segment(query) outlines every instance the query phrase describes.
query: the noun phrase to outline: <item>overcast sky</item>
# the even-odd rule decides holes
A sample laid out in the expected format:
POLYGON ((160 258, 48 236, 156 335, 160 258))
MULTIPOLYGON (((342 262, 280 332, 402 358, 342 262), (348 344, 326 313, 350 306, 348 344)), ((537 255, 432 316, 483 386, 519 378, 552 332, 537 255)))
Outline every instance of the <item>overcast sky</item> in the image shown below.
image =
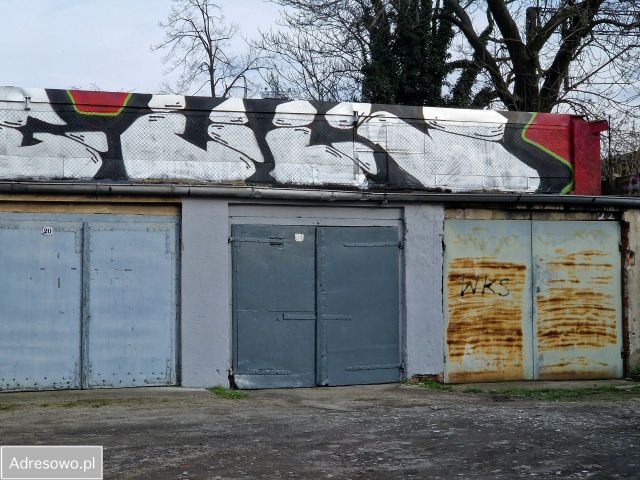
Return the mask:
MULTIPOLYGON (((163 78, 163 67, 160 52, 150 52, 150 45, 162 39, 162 31, 158 26, 158 21, 166 19, 172 0, 0 0, 0 17, 2 24, 0 31, 0 85, 28 87, 59 88, 77 87, 91 89, 93 84, 103 90, 128 91, 153 93, 159 91, 163 78)), ((265 30, 275 23, 279 8, 263 0, 220 0, 226 19, 239 24, 244 35, 250 38, 257 36, 258 29, 265 30)))

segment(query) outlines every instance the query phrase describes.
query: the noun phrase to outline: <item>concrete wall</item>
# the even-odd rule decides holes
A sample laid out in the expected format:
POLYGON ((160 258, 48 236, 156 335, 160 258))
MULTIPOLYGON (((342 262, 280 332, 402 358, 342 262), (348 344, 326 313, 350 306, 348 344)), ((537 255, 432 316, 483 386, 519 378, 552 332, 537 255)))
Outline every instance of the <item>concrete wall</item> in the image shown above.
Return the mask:
POLYGON ((203 387, 228 384, 228 372, 230 368, 231 344, 230 286, 228 244, 229 231, 228 224, 228 205, 225 200, 193 199, 184 199, 182 206, 182 264, 181 287, 182 295, 181 340, 182 387, 203 387))
POLYGON ((404 321, 404 354, 408 376, 416 374, 440 374, 443 370, 443 354, 444 328, 441 285, 442 265, 442 244, 444 209, 438 205, 411 205, 403 208, 374 208, 302 205, 258 205, 247 203, 228 204, 227 200, 209 199, 184 199, 182 204, 181 327, 181 345, 182 385, 188 387, 202 387, 228 383, 228 373, 232 366, 231 259, 228 241, 231 223, 295 224, 306 225, 343 225, 404 226, 405 241, 402 288, 404 301, 401 310, 404 321))
MULTIPOLYGON (((403 225, 405 246, 403 254, 403 317, 404 356, 407 377, 419 374, 441 374, 444 370, 445 322, 443 312, 442 289, 443 253, 442 246, 444 218, 579 220, 613 220, 614 211, 567 211, 560 209, 509 211, 490 208, 444 209, 442 205, 412 204, 399 208, 305 205, 284 202, 258 205, 254 202, 236 202, 230 206, 226 200, 185 199, 183 203, 182 224, 182 385, 187 386, 207 386, 227 383, 228 371, 231 367, 232 343, 230 252, 228 241, 230 223, 302 224, 308 225, 403 225)), ((625 314, 628 319, 625 342, 628 346, 628 364, 630 369, 640 366, 640 301, 634 293, 640 290, 640 264, 636 265, 635 257, 625 256, 628 297, 625 314)), ((629 210, 623 216, 629 224, 629 251, 640 252, 640 211, 629 210)))
POLYGON ((439 205, 414 204, 405 207, 405 287, 406 309, 406 347, 407 377, 418 374, 441 374, 444 369, 444 322, 442 306, 442 271, 443 250, 442 245, 444 222, 444 208, 439 205))
MULTIPOLYGON (((116 92, 0 87, 0 178, 11 180, 122 180, 150 182, 196 181, 217 184, 244 183, 271 185, 340 186, 354 190, 397 189, 421 190, 442 188, 457 191, 499 191, 568 193, 574 181, 573 162, 582 182, 600 183, 599 169, 580 169, 580 161, 599 155, 598 137, 586 126, 580 130, 571 126, 586 124, 582 119, 562 114, 510 112, 356 103, 193 97, 116 92), (581 156, 573 158, 572 141, 580 145, 581 156)), ((580 193, 591 193, 583 187, 580 193)))
POLYGON ((640 294, 640 262, 637 256, 640 252, 640 210, 627 210, 624 214, 625 221, 628 222, 628 251, 624 252, 623 261, 627 283, 626 287, 627 293, 627 301, 625 311, 627 322, 626 340, 628 347, 628 370, 632 371, 640 366, 640 294))
MULTIPOLYGON (((547 206, 536 208, 447 208, 434 204, 380 205, 371 203, 331 204, 315 204, 292 201, 272 201, 268 203, 257 200, 198 199, 186 198, 182 200, 181 237, 181 272, 180 339, 181 385, 188 387, 202 387, 228 383, 228 374, 232 364, 232 304, 231 257, 229 243, 230 225, 234 223, 292 224, 305 225, 399 226, 404 236, 401 315, 402 321, 403 352, 407 376, 419 374, 442 374, 444 367, 445 325, 443 311, 442 290, 443 254, 442 245, 444 218, 472 219, 553 220, 616 220, 620 213, 614 209, 570 210, 562 206, 547 206)), ((108 200, 86 197, 13 195, 4 198, 0 210, 11 212, 144 214, 157 215, 175 215, 180 214, 174 198, 114 197, 108 200)), ((629 370, 640 366, 640 300, 636 294, 640 289, 640 265, 635 257, 640 250, 640 210, 627 210, 623 217, 628 224, 628 250, 623 256, 627 290, 625 341, 629 370)))

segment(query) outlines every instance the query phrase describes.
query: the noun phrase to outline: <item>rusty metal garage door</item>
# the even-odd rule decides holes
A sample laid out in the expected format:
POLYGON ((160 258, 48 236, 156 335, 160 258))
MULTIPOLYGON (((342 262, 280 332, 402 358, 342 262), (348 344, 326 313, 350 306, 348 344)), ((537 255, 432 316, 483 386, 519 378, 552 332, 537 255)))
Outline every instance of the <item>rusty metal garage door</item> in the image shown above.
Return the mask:
POLYGON ((445 270, 444 274, 445 290, 446 342, 445 349, 446 363, 445 380, 449 382, 486 381, 529 379, 533 378, 532 354, 531 297, 531 223, 518 221, 446 220, 445 225, 445 270))
POLYGON ((533 221, 533 240, 535 300, 534 304, 535 348, 535 376, 539 379, 614 378, 622 376, 621 287, 620 231, 618 224, 612 222, 546 221, 533 221))
POLYGON ((445 276, 446 356, 445 379, 450 382, 493 381, 526 379, 615 378, 622 376, 621 339, 621 289, 620 280, 619 225, 612 222, 477 220, 446 220, 445 225, 445 276))

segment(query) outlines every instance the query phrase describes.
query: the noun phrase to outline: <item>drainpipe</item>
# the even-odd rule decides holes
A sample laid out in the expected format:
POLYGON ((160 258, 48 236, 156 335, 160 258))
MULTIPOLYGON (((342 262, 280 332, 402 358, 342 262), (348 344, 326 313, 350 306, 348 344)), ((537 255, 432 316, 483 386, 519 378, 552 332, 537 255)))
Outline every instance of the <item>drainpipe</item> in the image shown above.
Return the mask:
POLYGON ((328 202, 371 202, 386 203, 395 202, 410 203, 414 202, 425 203, 467 204, 472 203, 485 203, 515 205, 554 204, 558 205, 623 207, 640 208, 640 198, 607 196, 501 193, 452 193, 430 192, 379 192, 260 187, 256 186, 226 186, 163 184, 103 183, 9 182, 0 182, 0 200, 2 195, 21 194, 82 194, 95 196, 126 195, 184 197, 217 197, 272 200, 272 199, 328 202))

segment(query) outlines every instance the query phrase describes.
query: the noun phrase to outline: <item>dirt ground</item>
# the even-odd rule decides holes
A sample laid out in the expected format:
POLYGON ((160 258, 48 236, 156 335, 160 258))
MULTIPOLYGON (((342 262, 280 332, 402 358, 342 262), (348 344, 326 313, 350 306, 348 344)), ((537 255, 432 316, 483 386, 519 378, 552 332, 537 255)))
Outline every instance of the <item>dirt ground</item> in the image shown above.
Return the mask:
POLYGON ((622 390, 557 400, 525 398, 513 394, 513 387, 501 393, 485 386, 447 391, 403 385, 252 391, 243 399, 222 398, 206 390, 160 388, 0 394, 0 445, 66 444, 105 445, 105 479, 154 479, 335 478, 389 479, 400 478, 459 479, 570 478, 640 478, 640 390, 622 390))

